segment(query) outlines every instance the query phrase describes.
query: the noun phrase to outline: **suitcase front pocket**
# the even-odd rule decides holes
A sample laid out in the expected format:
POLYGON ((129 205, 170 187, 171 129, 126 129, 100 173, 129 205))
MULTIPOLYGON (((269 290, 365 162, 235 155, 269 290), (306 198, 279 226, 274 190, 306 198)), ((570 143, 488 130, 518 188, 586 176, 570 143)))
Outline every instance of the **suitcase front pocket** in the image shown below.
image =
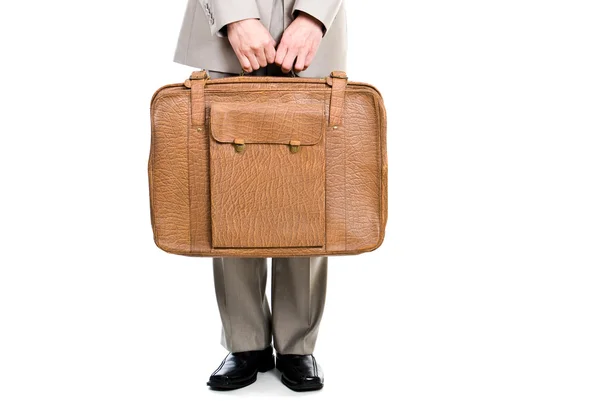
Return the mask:
POLYGON ((322 247, 325 243, 325 157, 324 134, 326 125, 324 104, 270 103, 254 104, 242 103, 212 103, 210 114, 210 183, 212 234, 212 247, 217 248, 313 247, 322 247))

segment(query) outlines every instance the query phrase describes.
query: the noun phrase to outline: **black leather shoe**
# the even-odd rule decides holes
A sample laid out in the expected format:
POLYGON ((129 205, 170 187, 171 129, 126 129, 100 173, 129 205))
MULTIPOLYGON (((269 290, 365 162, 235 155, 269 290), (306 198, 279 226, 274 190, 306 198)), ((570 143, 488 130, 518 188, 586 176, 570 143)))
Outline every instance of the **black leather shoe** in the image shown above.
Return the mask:
POLYGON ((251 351, 231 353, 227 355, 221 364, 210 377, 207 385, 216 390, 233 390, 247 386, 255 382, 257 377, 257 373, 269 371, 275 367, 273 355, 273 348, 271 346, 261 351, 251 351))
POLYGON ((322 389, 324 384, 324 376, 321 368, 317 363, 313 355, 291 355, 293 354, 284 355, 277 353, 276 364, 277 369, 282 373, 281 378, 282 383, 294 391, 309 391, 322 389))

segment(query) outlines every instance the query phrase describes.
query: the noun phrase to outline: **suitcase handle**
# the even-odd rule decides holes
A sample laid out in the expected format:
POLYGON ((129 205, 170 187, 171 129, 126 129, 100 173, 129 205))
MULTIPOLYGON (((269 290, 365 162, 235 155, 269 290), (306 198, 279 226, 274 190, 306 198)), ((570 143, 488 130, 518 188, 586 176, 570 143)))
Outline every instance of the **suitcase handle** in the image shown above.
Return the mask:
MULTIPOLYGON (((287 73, 288 78, 289 77, 295 77, 297 76, 293 69, 287 73)), ((239 76, 245 76, 245 74, 246 72, 242 69, 240 73, 239 72, 239 76)))
MULTIPOLYGON (((342 119, 345 96, 345 91, 348 79, 347 75, 344 71, 334 70, 327 79, 327 84, 331 86, 330 104, 329 113, 329 125, 336 129, 342 125, 342 119)), ((204 103, 204 85, 206 80, 210 78, 205 70, 193 71, 189 79, 189 86, 191 89, 192 115, 192 125, 199 131, 201 131, 204 123, 204 116, 205 112, 204 103)), ((290 73, 296 74, 291 69, 290 73)))

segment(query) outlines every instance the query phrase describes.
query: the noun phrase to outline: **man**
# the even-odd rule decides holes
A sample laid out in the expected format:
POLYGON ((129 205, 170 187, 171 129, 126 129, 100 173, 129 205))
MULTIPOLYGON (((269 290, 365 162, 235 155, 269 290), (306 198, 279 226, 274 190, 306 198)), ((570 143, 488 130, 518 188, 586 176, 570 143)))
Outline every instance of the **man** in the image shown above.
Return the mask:
MULTIPOLYGON (((258 372, 265 372, 276 367, 282 372, 281 381, 292 390, 301 391, 317 390, 323 388, 323 372, 312 355, 325 302, 327 270, 327 257, 272 258, 272 313, 266 298, 267 259, 263 258, 213 258, 213 267, 216 295, 222 323, 222 344, 230 352, 209 379, 208 385, 213 389, 228 390, 244 387, 254 382, 258 372), (276 361, 274 361, 271 337, 276 351, 276 361)), ((343 0, 189 0, 174 56, 174 62, 208 70, 209 77, 216 78, 238 75, 242 72, 254 75, 286 75, 293 71, 295 75, 307 77, 324 77, 334 70, 346 70, 346 22, 343 0)))

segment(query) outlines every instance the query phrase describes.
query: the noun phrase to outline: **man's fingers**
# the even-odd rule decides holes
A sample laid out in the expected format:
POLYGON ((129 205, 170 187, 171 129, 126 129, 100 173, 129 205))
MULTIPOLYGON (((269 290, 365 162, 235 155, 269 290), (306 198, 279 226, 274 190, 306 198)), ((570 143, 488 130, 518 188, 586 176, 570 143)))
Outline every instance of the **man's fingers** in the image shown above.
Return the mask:
POLYGON ((316 53, 316 49, 312 48, 308 51, 308 52, 306 56, 305 63, 305 69, 309 67, 312 62, 316 53))
POLYGON ((244 54, 237 52, 235 52, 238 59, 240 63, 240 65, 245 72, 252 72, 252 69, 251 64, 249 60, 244 54))
POLYGON ((275 59, 275 64, 279 65, 281 66, 283 62, 287 52, 287 47, 280 44, 278 48, 277 49, 275 59))
POLYGON ((276 51, 274 45, 270 45, 266 47, 265 50, 266 61, 270 64, 274 63, 276 55, 276 51))
POLYGON ((256 50, 255 49, 254 53, 257 60, 260 66, 261 67, 265 67, 267 64, 267 60, 265 50, 264 48, 260 48, 256 50))
POLYGON ((234 51, 239 61, 242 68, 245 72, 252 72, 266 66, 273 61, 276 53, 275 48, 276 43, 266 28, 256 19, 249 18, 228 24, 228 36, 230 44, 234 51))
POLYGON ((260 65, 255 54, 253 53, 247 53, 245 54, 249 61, 251 66, 251 71, 248 72, 250 72, 253 70, 258 70, 260 67, 260 65))
POLYGON ((307 49, 306 48, 302 48, 299 52, 296 61, 294 65, 294 69, 296 72, 300 72, 304 70, 305 68, 305 62, 307 53, 307 49))
POLYGON ((283 61, 281 65, 282 70, 284 73, 288 73, 292 68, 295 59, 297 55, 297 51, 291 50, 293 49, 288 49, 288 50, 283 61))

